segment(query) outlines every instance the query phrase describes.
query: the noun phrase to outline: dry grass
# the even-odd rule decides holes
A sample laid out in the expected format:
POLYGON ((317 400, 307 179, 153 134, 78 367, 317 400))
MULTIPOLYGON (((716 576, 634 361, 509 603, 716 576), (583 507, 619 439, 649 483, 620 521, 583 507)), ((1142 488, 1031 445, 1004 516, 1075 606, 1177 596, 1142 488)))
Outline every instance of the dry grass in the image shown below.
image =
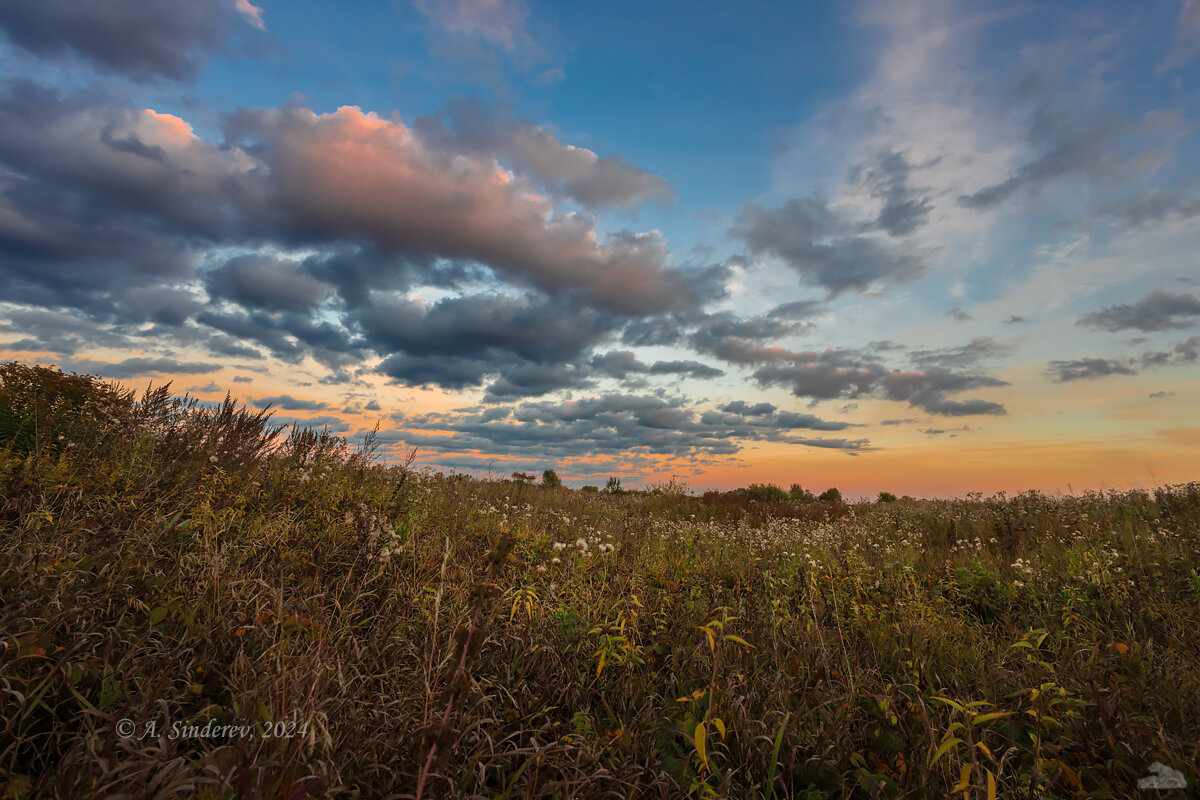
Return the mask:
POLYGON ((1126 797, 1153 760, 1174 766, 1196 786, 1200 713, 1200 484, 1064 498, 1038 495, 855 505, 707 504, 672 487, 619 495, 447 478, 381 464, 333 436, 274 432, 264 415, 175 401, 162 389, 141 399, 97 381, 9 363, 0 367, 0 694, 0 776, 10 797, 415 797, 443 797, 538 798, 630 797, 831 798, 912 796, 1001 797, 1126 797), (294 737, 170 737, 174 724, 295 722, 294 737), (121 718, 137 722, 137 737, 117 735, 121 718))

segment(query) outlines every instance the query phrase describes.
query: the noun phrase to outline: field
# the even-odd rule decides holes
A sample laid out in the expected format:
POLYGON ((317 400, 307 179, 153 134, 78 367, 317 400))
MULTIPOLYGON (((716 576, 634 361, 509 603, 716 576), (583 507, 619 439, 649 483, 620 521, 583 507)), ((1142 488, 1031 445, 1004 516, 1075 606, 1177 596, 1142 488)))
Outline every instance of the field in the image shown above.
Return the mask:
POLYGON ((226 405, 203 409, 157 389, 141 397, 93 379, 7 363, 0 398, 0 784, 3 797, 366 797, 611 798, 1131 797, 1153 761, 1181 771, 1194 789, 1200 775, 1200 483, 1127 492, 858 503, 756 501, 740 495, 696 497, 674 484, 639 492, 587 492, 510 480, 480 481, 380 463, 370 448, 312 432, 273 435, 266 417, 226 405))

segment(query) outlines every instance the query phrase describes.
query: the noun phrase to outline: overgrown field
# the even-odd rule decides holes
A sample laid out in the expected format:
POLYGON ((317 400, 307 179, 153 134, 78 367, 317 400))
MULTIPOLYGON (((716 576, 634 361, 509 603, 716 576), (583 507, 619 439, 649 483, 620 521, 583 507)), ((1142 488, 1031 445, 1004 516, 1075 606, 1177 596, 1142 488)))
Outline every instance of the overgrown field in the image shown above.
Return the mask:
POLYGON ((438 476, 384 464, 332 437, 305 432, 272 439, 266 418, 233 408, 193 408, 158 390, 140 399, 94 380, 11 364, 0 366, 0 795, 8 797, 468 797, 513 798, 1131 797, 1155 760, 1200 782, 1200 483, 1143 492, 858 504, 709 504, 670 485, 647 493, 602 493, 438 476), (254 731, 181 735, 213 721, 254 731))

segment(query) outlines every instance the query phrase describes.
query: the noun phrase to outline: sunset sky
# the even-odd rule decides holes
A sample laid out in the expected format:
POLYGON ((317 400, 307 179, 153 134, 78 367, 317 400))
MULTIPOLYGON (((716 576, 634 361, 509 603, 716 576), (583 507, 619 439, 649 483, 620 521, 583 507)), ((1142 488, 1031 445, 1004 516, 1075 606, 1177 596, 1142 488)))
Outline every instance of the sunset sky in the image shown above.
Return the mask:
POLYGON ((419 465, 483 476, 553 468, 573 487, 619 475, 628 487, 675 478, 698 490, 770 482, 858 496, 1147 487, 1200 478, 1200 0, 1119 2, 555 3, 520 0, 178 0, 43 0, 0 7, 0 356, 104 376, 140 389, 153 380, 213 401, 229 390, 248 405, 357 438, 377 424, 394 457, 415 446, 419 465))

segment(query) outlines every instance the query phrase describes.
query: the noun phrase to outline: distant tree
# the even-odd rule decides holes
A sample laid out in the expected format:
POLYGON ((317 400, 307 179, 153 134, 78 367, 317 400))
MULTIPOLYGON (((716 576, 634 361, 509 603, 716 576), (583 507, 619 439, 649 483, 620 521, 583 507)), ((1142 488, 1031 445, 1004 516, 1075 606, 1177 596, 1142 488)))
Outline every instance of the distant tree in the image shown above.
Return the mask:
POLYGON ((836 487, 827 489, 817 499, 822 502, 842 502, 842 496, 839 490, 836 487))
POLYGON ((542 485, 549 488, 558 488, 562 486, 562 481, 553 469, 547 469, 543 471, 542 480, 542 485))
POLYGON ((521 483, 529 484, 534 482, 535 476, 529 473, 517 472, 513 472, 511 475, 512 480, 521 483))
POLYGON ((784 502, 788 500, 789 496, 782 488, 772 484, 751 484, 750 486, 737 490, 737 493, 749 500, 763 501, 768 502, 784 502))
POLYGON ((788 496, 791 501, 797 503, 815 502, 816 498, 812 492, 803 488, 797 483, 793 483, 788 492, 788 496))
POLYGON ((889 492, 881 491, 878 497, 878 503, 889 503, 897 501, 897 496, 889 492))
POLYGON ((597 493, 600 489, 594 485, 585 485, 580 489, 586 493, 597 493))
POLYGON ((616 476, 610 476, 603 491, 608 494, 620 494, 623 492, 620 478, 616 476))

